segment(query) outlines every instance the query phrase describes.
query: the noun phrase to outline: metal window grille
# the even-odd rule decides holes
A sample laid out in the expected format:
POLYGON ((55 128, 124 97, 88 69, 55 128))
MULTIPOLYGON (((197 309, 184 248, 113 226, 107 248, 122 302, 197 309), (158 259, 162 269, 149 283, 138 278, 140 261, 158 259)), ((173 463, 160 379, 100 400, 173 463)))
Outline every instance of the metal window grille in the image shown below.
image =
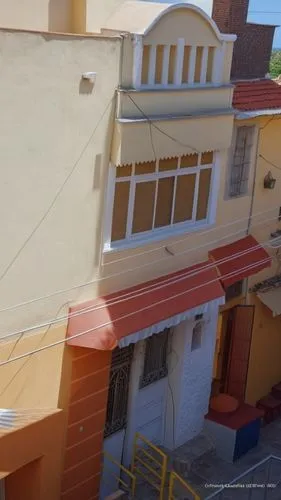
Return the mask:
POLYGON ((161 333, 153 335, 146 340, 145 353, 144 365, 143 372, 140 383, 141 388, 145 387, 167 376, 168 372, 167 360, 168 348, 168 341, 170 329, 166 329, 161 333))
POLYGON ((200 348, 202 344, 202 340, 203 328, 204 324, 202 320, 199 320, 195 325, 192 332, 191 351, 192 351, 196 350, 200 348))
POLYGON ((122 349, 117 348, 113 351, 108 396, 107 412, 104 436, 105 438, 125 428, 127 423, 127 416, 128 394, 129 390, 130 370, 133 356, 134 344, 122 349))
POLYGON ((243 291, 244 284, 244 280, 242 280, 235 283, 226 289, 226 301, 229 301, 242 295, 243 291))
POLYGON ((230 181, 229 194, 231 197, 235 197, 240 196, 247 193, 249 176, 251 160, 251 155, 253 144, 254 131, 254 127, 242 126, 237 129, 237 133, 236 140, 235 149, 232 161, 231 170, 230 181))

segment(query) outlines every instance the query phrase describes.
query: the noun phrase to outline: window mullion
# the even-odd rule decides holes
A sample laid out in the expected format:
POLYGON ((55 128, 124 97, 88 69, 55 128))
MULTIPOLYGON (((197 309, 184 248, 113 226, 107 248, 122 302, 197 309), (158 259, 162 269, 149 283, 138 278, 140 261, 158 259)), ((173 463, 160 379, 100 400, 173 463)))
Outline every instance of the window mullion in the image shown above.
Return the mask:
POLYGON ((177 182, 178 176, 176 175, 175 174, 174 179, 173 197, 172 207, 170 223, 170 225, 173 225, 174 221, 174 214, 175 208, 176 196, 177 182))
POLYGON ((157 177, 156 182, 155 192, 154 201, 154 207, 153 214, 152 229, 153 231, 155 224, 156 211, 157 205, 158 189, 159 180, 157 177))
POLYGON ((195 188, 194 193, 193 207, 192 216, 192 221, 194 222, 196 221, 197 209, 198 204, 199 186, 200 174, 200 170, 199 168, 196 174, 195 188))
POLYGON ((129 196, 128 213, 127 218, 126 235, 126 239, 130 238, 132 234, 132 229, 134 210, 135 196, 136 184, 136 180, 134 176, 133 177, 134 171, 134 165, 133 168, 132 177, 131 179, 129 196))

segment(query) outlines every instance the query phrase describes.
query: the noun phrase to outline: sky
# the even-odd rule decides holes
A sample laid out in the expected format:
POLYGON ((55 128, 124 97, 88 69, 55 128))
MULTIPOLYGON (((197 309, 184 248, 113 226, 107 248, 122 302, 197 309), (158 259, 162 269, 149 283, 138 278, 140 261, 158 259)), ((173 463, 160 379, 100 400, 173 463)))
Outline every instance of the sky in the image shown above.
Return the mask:
MULTIPOLYGON (((250 0, 248 18, 248 22, 255 22, 265 24, 281 25, 281 0, 250 0)), ((210 14, 212 9, 213 0, 148 0, 151 1, 155 1, 165 3, 178 3, 181 1, 185 1, 196 4, 201 7, 210 14)), ((277 48, 281 48, 281 28, 277 28, 276 31, 273 47, 277 48)))

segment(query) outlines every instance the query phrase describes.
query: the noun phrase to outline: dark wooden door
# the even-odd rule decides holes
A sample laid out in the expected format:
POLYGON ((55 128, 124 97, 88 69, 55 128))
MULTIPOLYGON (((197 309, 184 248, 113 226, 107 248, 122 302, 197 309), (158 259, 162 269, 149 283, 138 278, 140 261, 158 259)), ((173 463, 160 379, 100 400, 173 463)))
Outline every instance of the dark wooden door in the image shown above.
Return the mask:
POLYGON ((250 352, 255 308, 254 306, 236 306, 231 312, 231 334, 229 358, 228 365, 226 383, 226 392, 231 395, 242 401, 244 401, 246 389, 250 352))

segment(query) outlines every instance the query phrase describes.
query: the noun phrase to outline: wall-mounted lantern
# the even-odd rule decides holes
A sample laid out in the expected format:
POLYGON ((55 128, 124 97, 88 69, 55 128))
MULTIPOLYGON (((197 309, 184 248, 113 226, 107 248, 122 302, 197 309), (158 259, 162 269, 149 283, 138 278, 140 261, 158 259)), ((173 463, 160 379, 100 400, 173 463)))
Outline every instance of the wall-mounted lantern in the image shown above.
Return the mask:
POLYGON ((273 178, 271 171, 270 170, 266 176, 265 175, 264 182, 264 188, 267 189, 274 189, 275 187, 276 181, 277 180, 273 178))

